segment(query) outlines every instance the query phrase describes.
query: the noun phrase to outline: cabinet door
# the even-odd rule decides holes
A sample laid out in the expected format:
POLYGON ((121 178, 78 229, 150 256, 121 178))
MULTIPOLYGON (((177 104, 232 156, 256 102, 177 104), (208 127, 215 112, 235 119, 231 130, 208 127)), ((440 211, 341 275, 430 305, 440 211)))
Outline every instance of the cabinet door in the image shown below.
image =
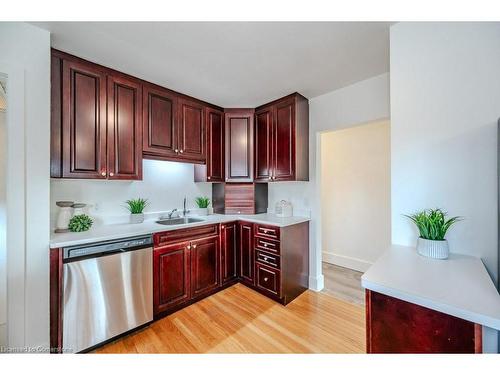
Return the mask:
POLYGON ((217 236, 192 241, 190 246, 191 256, 191 295, 193 298, 211 291, 219 286, 220 267, 219 248, 220 250, 219 237, 217 236))
POLYGON ((254 285, 254 262, 253 239, 253 226, 251 223, 241 222, 239 224, 239 241, 240 263, 240 275, 243 281, 250 284, 254 285))
POLYGON ((295 103, 294 99, 290 99, 276 104, 273 140, 273 148, 274 170, 272 180, 285 181, 290 181, 295 179, 295 103))
POLYGON ((156 314, 170 309, 190 299, 190 274, 189 266, 190 262, 189 241, 154 249, 154 313, 156 314))
POLYGON ((208 182, 224 182, 224 153, 225 149, 224 138, 224 113, 214 109, 208 108, 206 112, 207 124, 207 167, 206 165, 207 172, 207 176, 206 178, 208 182))
POLYGON ((231 182, 253 182, 253 120, 254 114, 253 110, 241 110, 239 111, 225 112, 226 158, 226 181, 231 182))
POLYGON ((168 159, 175 158, 178 154, 177 119, 177 96, 171 92, 146 83, 143 87, 143 151, 146 156, 153 156, 159 158, 164 157, 168 159))
POLYGON ((272 179, 272 170, 273 166, 272 149, 273 123, 273 107, 271 106, 256 112, 255 117, 255 181, 268 181, 272 179))
POLYGON ((222 285, 233 280, 237 277, 237 225, 234 221, 233 223, 222 224, 221 227, 222 231, 221 232, 222 236, 221 237, 221 257, 222 279, 222 285))
POLYGON ((106 156, 106 73, 100 68, 92 64, 73 60, 64 60, 62 70, 62 177, 77 178, 107 178, 106 156))
POLYGON ((139 81, 120 76, 114 76, 112 75, 108 77, 108 139, 108 177, 111 179, 134 180, 138 180, 142 179, 142 88, 139 81))
POLYGON ((178 129, 179 151, 179 158, 184 159, 191 160, 195 162, 205 163, 206 159, 205 131, 204 110, 204 106, 197 102, 184 99, 179 99, 179 125, 178 129))

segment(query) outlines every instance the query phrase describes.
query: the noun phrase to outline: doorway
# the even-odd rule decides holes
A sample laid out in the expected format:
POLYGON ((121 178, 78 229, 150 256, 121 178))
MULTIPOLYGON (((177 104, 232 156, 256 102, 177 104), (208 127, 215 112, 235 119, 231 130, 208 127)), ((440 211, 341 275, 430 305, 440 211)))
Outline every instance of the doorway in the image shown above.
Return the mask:
POLYGON ((363 272, 387 249, 391 242, 390 171, 390 123, 386 120, 361 125, 340 130, 321 133, 320 137, 321 163, 321 232, 322 268, 325 281, 324 292, 357 304, 364 304, 364 294, 360 279, 363 272))

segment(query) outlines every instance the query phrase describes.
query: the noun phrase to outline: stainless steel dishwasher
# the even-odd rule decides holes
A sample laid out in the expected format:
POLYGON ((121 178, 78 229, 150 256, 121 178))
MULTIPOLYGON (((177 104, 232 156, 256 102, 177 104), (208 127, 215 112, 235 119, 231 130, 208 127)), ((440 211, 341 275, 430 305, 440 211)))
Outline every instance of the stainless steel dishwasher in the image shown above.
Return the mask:
POLYGON ((153 290, 152 240, 151 236, 143 236, 63 248, 63 347, 69 352, 78 352, 87 350, 114 337, 152 321, 153 317, 153 290))

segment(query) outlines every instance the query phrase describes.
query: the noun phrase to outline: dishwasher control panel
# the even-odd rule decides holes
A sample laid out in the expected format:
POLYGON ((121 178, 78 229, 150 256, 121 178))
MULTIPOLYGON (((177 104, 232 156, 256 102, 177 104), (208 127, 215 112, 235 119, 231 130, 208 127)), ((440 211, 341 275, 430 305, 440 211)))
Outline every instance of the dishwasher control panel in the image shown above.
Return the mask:
POLYGON ((152 244, 152 236, 148 236, 134 237, 89 244, 69 247, 63 249, 63 259, 68 260, 93 255, 98 256, 118 252, 124 252, 140 248, 150 247, 152 244))

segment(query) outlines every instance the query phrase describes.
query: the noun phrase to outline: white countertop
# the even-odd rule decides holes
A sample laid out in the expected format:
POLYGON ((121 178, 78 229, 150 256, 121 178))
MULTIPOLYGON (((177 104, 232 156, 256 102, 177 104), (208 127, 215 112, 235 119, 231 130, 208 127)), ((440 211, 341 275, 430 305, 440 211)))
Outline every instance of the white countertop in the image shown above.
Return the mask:
POLYGON ((399 246, 393 246, 380 257, 362 276, 362 286, 367 289, 419 305, 489 327, 500 330, 500 296, 482 262, 479 258, 457 254, 451 254, 447 260, 437 260, 424 257, 419 255, 414 248, 399 246))
POLYGON ((309 217, 300 217, 296 216, 285 218, 281 218, 271 214, 263 213, 265 214, 245 215, 223 215, 217 214, 206 216, 195 216, 206 220, 201 222, 177 225, 164 225, 158 224, 153 220, 148 220, 140 224, 117 224, 96 226, 85 232, 75 233, 71 232, 67 233, 51 233, 50 244, 50 248, 57 248, 85 244, 95 242, 122 238, 155 233, 210 224, 228 222, 238 220, 283 227, 309 221, 309 217))

